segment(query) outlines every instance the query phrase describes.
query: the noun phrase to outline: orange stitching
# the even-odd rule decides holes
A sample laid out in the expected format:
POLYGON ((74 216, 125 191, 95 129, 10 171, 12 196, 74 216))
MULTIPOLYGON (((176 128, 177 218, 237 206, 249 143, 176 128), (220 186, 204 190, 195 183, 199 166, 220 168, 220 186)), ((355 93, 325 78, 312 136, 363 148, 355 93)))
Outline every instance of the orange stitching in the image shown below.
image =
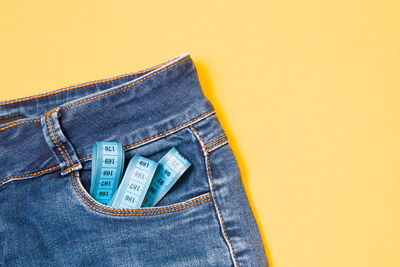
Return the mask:
POLYGON ((221 211, 219 206, 218 203, 214 190, 213 179, 212 175, 211 166, 209 161, 209 157, 207 157, 208 168, 209 170, 211 181, 212 191, 215 197, 214 197, 216 205, 218 209, 219 213, 221 216, 221 221, 223 226, 223 230, 232 249, 233 254, 235 261, 237 265, 238 266, 239 266, 233 247, 233 246, 226 231, 225 225, 223 220, 221 211))
MULTIPOLYGON (((137 145, 155 138, 170 132, 175 130, 181 127, 183 127, 190 123, 203 117, 214 111, 214 109, 212 109, 187 122, 177 126, 173 128, 163 132, 150 137, 132 144, 128 145, 125 146, 124 149, 127 149, 133 146, 137 145)), ((86 156, 86 157, 79 159, 81 160, 86 159, 92 157, 90 156, 86 156)), ((201 137, 200 138, 201 140, 201 137)))
POLYGON ((41 115, 44 117, 45 117, 54 110, 56 109, 52 109, 48 111, 45 113, 41 115))
MULTIPOLYGON (((72 182, 75 189, 75 190, 84 202, 93 209, 101 213, 113 215, 122 216, 137 216, 150 215, 166 213, 170 212, 177 211, 191 207, 197 205, 201 203, 206 202, 211 200, 210 195, 208 195, 209 198, 205 200, 186 206, 177 209, 169 210, 164 210, 160 212, 146 213, 131 213, 127 214, 113 213, 105 211, 100 210, 93 206, 84 199, 77 189, 75 182, 76 176, 74 176, 75 172, 71 172, 72 182)), ((144 211, 144 209, 121 209, 117 211, 121 211, 119 212, 127 211, 144 211)), ((171 207, 166 207, 169 209, 173 208, 173 206, 171 207)), ((197 199, 198 200, 201 198, 197 199)))
POLYGON ((1 181, 0 180, 0 184, 1 184, 12 178, 16 178, 30 176, 34 176, 42 173, 48 171, 53 170, 59 168, 59 166, 55 166, 44 170, 38 171, 37 172, 28 174, 20 175, 11 176, 6 178, 1 181))
MULTIPOLYGON (((142 79, 132 84, 122 88, 117 89, 113 91, 87 99, 77 102, 74 103, 63 108, 60 108, 60 112, 72 106, 91 100, 96 98, 105 96, 125 89, 129 87, 137 84, 153 76, 170 68, 186 60, 190 59, 190 57, 187 57, 166 68, 154 73, 153 74, 142 79)), ((21 122, 19 123, 15 123, 3 128, 0 128, 0 131, 5 129, 10 128, 23 123, 33 122, 37 122, 41 120, 40 119, 38 120, 34 120, 21 122)), ((154 66, 154 69, 162 66, 176 59, 177 58, 174 58, 164 63, 154 66)), ((0 103, 0 107, 2 105, 13 103, 15 102, 3 102, 5 103, 0 103)), ((25 101, 30 99, 23 99, 20 101, 25 101)), ((34 96, 34 98, 41 97, 43 96, 34 96)), ((21 100, 16 100, 17 103, 21 100)))
POLYGON ((53 142, 56 146, 60 152, 62 156, 68 167, 70 167, 68 162, 66 160, 64 154, 56 143, 54 139, 51 134, 47 119, 48 119, 48 115, 46 118, 46 125, 48 129, 50 136, 53 142))
MULTIPOLYGON (((87 199, 95 205, 102 208, 109 210, 116 211, 121 211, 121 209, 109 208, 111 207, 104 206, 104 207, 98 203, 97 203, 93 200, 87 195, 87 191, 82 189, 80 185, 79 188, 79 190, 85 195, 87 199)), ((182 203, 181 204, 177 204, 170 207, 168 207, 168 209, 184 205, 186 204, 182 203)), ((143 209, 123 209, 126 211, 136 211, 140 210, 141 211, 143 209)), ((155 208, 152 210, 165 209, 163 208, 155 208)), ((208 196, 204 196, 199 198, 200 199, 206 198, 208 196)), ((192 200, 195 201, 197 200, 192 200)))
MULTIPOLYGON (((2 128, 0 128, 0 131, 5 130, 5 129, 13 127, 17 125, 25 123, 38 122, 41 120, 39 119, 35 119, 37 120, 29 120, 16 123, 14 123, 2 128)), ((52 111, 56 109, 53 109, 49 111, 44 114, 44 116, 45 116, 52 111)))
MULTIPOLYGON (((103 208, 109 210, 120 211, 117 209, 111 208, 104 206, 106 207, 102 207, 99 203, 97 203, 94 201, 88 196, 86 191, 84 190, 79 186, 80 191, 87 197, 87 199, 95 205, 103 208)), ((58 141, 62 146, 72 164, 73 162, 68 152, 65 148, 61 142, 58 138, 55 131, 54 127, 52 127, 52 129, 58 141)), ((173 130, 179 127, 179 126, 154 136, 138 142, 136 144, 142 142, 147 141, 147 139, 152 139, 158 136, 173 130)), ((203 116, 205 116, 213 110, 211 110, 207 112, 190 121, 180 125, 181 126, 187 125, 189 123, 203 116)), ((183 204, 178 204, 168 208, 172 208, 177 206, 181 206, 183 204)), ((134 211, 138 209, 136 209, 123 209, 129 211, 134 211)), ((65 158, 65 157, 63 157, 68 166, 70 166, 65 158)), ((131 146, 136 145, 134 144, 133 144, 129 146, 131 146)), ((200 199, 204 198, 202 197, 203 198, 198 198, 200 199)), ((71 165, 70 169, 72 167, 71 165)))
POLYGON ((64 173, 73 168, 77 166, 78 165, 80 164, 76 163, 72 165, 68 168, 63 171, 64 173))
POLYGON ((41 120, 39 119, 35 120, 29 120, 16 123, 14 123, 2 128, 0 128, 0 131, 13 127, 20 124, 34 122, 38 122, 41 120))
POLYGON ((172 206, 162 207, 153 207, 144 210, 143 208, 139 209, 123 209, 123 211, 146 211, 144 212, 155 210, 160 210, 171 209, 176 207, 183 206, 189 203, 196 202, 203 199, 211 198, 211 194, 209 192, 205 195, 200 197, 195 198, 197 199, 188 200, 182 203, 173 205, 172 206))
MULTIPOLYGON (((47 171, 50 170, 57 169, 55 168, 60 168, 59 166, 56 166, 43 170, 30 174, 21 175, 11 176, 0 181, 0 184, 12 178, 13 178, 37 175, 47 171)), ((46 117, 46 125, 48 129, 50 136, 53 142, 57 147, 64 159, 65 161, 65 158, 62 151, 61 150, 55 142, 51 134, 47 119, 49 117, 46 117)), ((46 116, 52 111, 56 109, 53 109, 53 110, 46 112, 45 115, 46 116)), ((67 170, 71 168, 75 166, 72 166, 65 170, 67 170)), ((68 161, 67 164, 69 167, 68 161)), ((56 134, 55 136, 57 137, 56 134)), ((77 163, 76 165, 78 165, 77 163)), ((51 121, 52 123, 52 120, 51 121)))
MULTIPOLYGON (((95 205, 103 208, 109 210, 117 210, 118 212, 118 209, 111 208, 104 206, 106 207, 103 207, 98 203, 93 200, 89 197, 88 196, 86 190, 83 190, 80 186, 79 188, 83 194, 87 197, 89 201, 93 203, 95 205)), ((58 141, 63 146, 64 150, 68 156, 68 157, 71 161, 72 164, 73 162, 68 152, 57 137, 56 132, 55 134, 55 129, 53 128, 54 135, 55 135, 58 141)), ((203 116, 208 115, 206 114, 210 112, 213 110, 211 110, 207 112, 197 117, 197 118, 203 116)), ((67 161, 63 155, 63 157, 69 168, 69 165, 67 161)), ((192 121, 196 119, 196 118, 186 123, 181 125, 181 126, 191 122, 192 121)), ((124 209, 130 211, 134 210, 136 209, 124 209)), ((169 129, 171 130, 165 131, 167 132, 172 130, 174 129, 169 129)), ((158 135, 154 136, 152 137, 154 138, 158 135)), ((147 140, 145 140, 140 141, 143 142, 147 140)), ((176 126, 175 128, 177 128, 176 126)), ((54 139, 53 140, 54 142, 54 139)))
POLYGON ((214 145, 206 149, 207 152, 213 148, 225 142, 227 142, 227 140, 223 140, 214 145))
MULTIPOLYGON (((182 210, 211 200, 210 194, 196 199, 194 200, 190 200, 184 203, 178 204, 164 208, 154 208, 150 210, 164 210, 160 212, 144 213, 124 214, 112 213, 100 210, 94 207, 86 201, 83 197, 78 191, 75 184, 74 178, 74 171, 71 175, 73 184, 76 191, 85 203, 91 207, 95 210, 99 212, 113 215, 124 216, 138 216, 158 214, 182 210), (187 204, 192 202, 196 202, 188 206, 187 204), (185 206, 177 209, 173 209, 180 206, 185 206), (202 199, 206 199, 207 200, 198 201, 202 199)), ((55 132, 54 125, 51 118, 46 117, 46 125, 48 129, 51 138, 53 142, 56 146, 60 152, 69 168, 67 170, 75 166, 74 165, 70 166, 59 146, 56 143, 54 139, 51 134, 47 119, 49 118, 51 121, 54 134, 68 156, 72 163, 73 163, 71 158, 68 152, 58 138, 55 132)), ((49 170, 59 168, 59 165, 54 167, 31 174, 22 175, 9 177, 0 182, 0 184, 7 180, 13 178, 39 174, 49 170)), ((102 207, 105 209, 117 211, 121 212, 124 211, 143 211, 143 209, 124 209, 120 210, 106 207, 102 207)), ((80 191, 94 204, 101 207, 98 203, 93 202, 87 195, 83 189, 79 187, 80 191)), ((179 126, 181 126, 183 126, 198 118, 206 115, 214 110, 211 110, 186 123, 179 126)), ((152 139, 162 134, 162 133, 147 139, 152 139)), ((179 127, 163 132, 166 133, 171 131, 179 127)), ((81 159, 91 157, 88 156, 81 159)), ((146 141, 145 139, 140 142, 146 141)), ((51 113, 47 112, 46 114, 51 113)))
MULTIPOLYGON (((66 153, 68 157, 71 162, 72 165, 73 163, 73 162, 69 154, 64 146, 58 137, 55 131, 55 130, 52 118, 51 117, 51 113, 50 115, 50 121, 52 125, 52 129, 57 140, 59 142, 66 153)), ((72 166, 68 168, 68 169, 64 170, 64 172, 69 169, 72 168, 72 166)), ((68 163, 67 164, 68 166, 68 163)))
MULTIPOLYGON (((88 196, 86 191, 82 188, 79 186, 80 191, 87 197, 89 201, 93 203, 95 205, 103 208, 109 210, 120 211, 117 209, 111 208, 104 206, 106 207, 102 207, 99 203, 97 203, 88 196)), ((176 205, 175 205, 171 207, 168 208, 170 208, 177 207, 175 206, 180 206, 183 204, 178 204, 176 205)), ((129 211, 134 211, 138 209, 136 209, 123 209, 129 211)), ((201 197, 200 199, 204 198, 205 197, 201 197)), ((68 154, 67 150, 66 153, 68 154)))
MULTIPOLYGON (((171 209, 177 207, 186 205, 189 203, 195 202, 200 200, 203 199, 210 198, 211 196, 209 192, 207 195, 197 198, 193 200, 190 200, 180 204, 178 204, 164 208, 157 208, 157 207, 150 209, 153 210, 160 210, 171 209)), ((17 178, 21 177, 32 176, 40 174, 44 172, 45 172, 60 168, 59 166, 55 166, 50 168, 33 173, 21 175, 11 176, 6 178, 1 181, 0 180, 0 184, 1 184, 12 178, 17 178)), ((143 209, 123 209, 121 210, 116 210, 119 211, 143 211, 143 209)), ((199 204, 206 201, 201 201, 203 202, 196 203, 199 204)))
POLYGON ((46 111, 46 115, 50 114, 51 113, 57 109, 57 108, 57 107, 50 110, 47 112, 46 111))
POLYGON ((73 103, 65 107, 62 107, 60 110, 62 111, 71 107, 72 106, 86 102, 100 97, 107 96, 107 95, 121 91, 137 84, 156 75, 157 74, 175 66, 189 59, 191 57, 188 57, 175 63, 164 69, 162 69, 156 72, 137 81, 127 86, 114 90, 110 92, 99 95, 86 99, 73 103))
POLYGON ((204 144, 205 143, 201 136, 200 135, 195 129, 192 124, 191 126, 190 126, 193 131, 195 132, 202 142, 204 144))
POLYGON ((155 138, 162 135, 175 130, 181 127, 185 126, 198 119, 205 116, 214 111, 214 109, 211 109, 205 113, 191 120, 176 127, 159 134, 153 136, 135 143, 130 145, 125 146, 124 148, 129 148, 136 145, 147 141, 155 138))
POLYGON ((215 142, 220 139, 225 138, 223 137, 227 137, 225 133, 224 135, 218 138, 211 141, 205 145, 205 147, 215 142))
MULTIPOLYGON (((79 186, 80 191, 88 198, 88 200, 97 206, 102 207, 99 203, 94 202, 87 194, 88 193, 79 186)), ((68 152, 64 146, 64 150, 68 156, 68 157, 71 161, 71 163, 73 163, 71 158, 68 152)), ((105 209, 109 210, 113 210, 118 211, 118 209, 111 208, 107 207, 103 207, 105 209)), ((176 205, 168 208, 172 208, 177 206, 181 206, 183 204, 178 204, 176 205)), ((129 211, 134 211, 138 209, 136 209, 123 209, 129 211)), ((53 128, 54 135, 57 137, 57 135, 55 133, 55 129, 53 128)), ((57 138, 61 145, 62 145, 59 139, 57 138)), ((64 159, 68 165, 68 162, 64 159)), ((205 197, 202 197, 198 199, 201 199, 205 197)), ((207 113, 203 114, 204 115, 207 113)))
MULTIPOLYGON (((215 111, 213 109, 197 117, 186 123, 180 125, 174 128, 146 139, 132 144, 124 147, 125 149, 144 142, 155 138, 159 136, 174 130, 178 128, 186 125, 186 124, 205 116, 211 112, 215 111)), ((19 175, 8 177, 1 181, 0 180, 0 184, 7 180, 12 178, 28 176, 32 175, 36 175, 46 171, 49 170, 60 168, 60 166, 55 166, 48 169, 39 171, 36 172, 31 174, 19 175)), ((92 157, 91 155, 78 159, 81 161, 92 157)), ((67 170, 74 167, 79 164, 75 164, 66 169, 67 170)), ((46 112, 46 114, 50 113, 50 111, 48 112, 46 112)), ((47 123, 47 119, 46 121, 46 125, 48 126, 47 123)))
POLYGON ((176 57, 175 57, 163 63, 161 63, 155 66, 148 68, 132 73, 123 74, 115 77, 97 80, 76 85, 68 86, 68 87, 56 90, 46 93, 19 99, 11 100, 0 103, 0 107, 2 105, 6 105, 19 102, 27 101, 32 99, 44 97, 50 95, 56 94, 78 88, 91 85, 100 83, 104 83, 118 79, 122 78, 139 74, 150 71, 159 67, 163 66, 172 61, 176 59, 176 57))

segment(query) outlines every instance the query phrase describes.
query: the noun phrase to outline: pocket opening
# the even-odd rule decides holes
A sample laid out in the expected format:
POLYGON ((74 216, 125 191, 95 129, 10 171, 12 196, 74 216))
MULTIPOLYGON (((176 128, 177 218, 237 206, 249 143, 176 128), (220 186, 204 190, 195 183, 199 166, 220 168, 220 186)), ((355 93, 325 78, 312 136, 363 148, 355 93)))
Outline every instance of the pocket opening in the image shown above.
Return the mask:
POLYGON ((136 148, 125 151, 125 169, 131 158, 136 154, 157 161, 173 146, 177 148, 191 163, 192 165, 178 180, 163 198, 153 207, 142 207, 135 209, 114 208, 103 204, 95 200, 89 193, 91 181, 91 160, 87 161, 81 162, 83 168, 73 173, 72 183, 76 192, 84 203, 86 205, 92 206, 96 209, 114 214, 136 214, 147 215, 158 214, 185 209, 211 200, 211 195, 208 184, 208 180, 206 170, 204 164, 204 159, 201 148, 190 130, 186 128, 173 134, 136 148))

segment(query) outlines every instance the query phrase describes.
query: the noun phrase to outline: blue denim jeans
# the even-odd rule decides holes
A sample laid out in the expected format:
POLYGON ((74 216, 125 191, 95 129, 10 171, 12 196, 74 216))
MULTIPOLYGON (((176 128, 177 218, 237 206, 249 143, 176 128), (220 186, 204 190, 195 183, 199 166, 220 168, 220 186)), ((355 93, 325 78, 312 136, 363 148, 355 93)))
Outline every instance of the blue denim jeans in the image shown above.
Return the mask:
POLYGON ((185 53, 153 67, 114 77, 75 85, 34 96, 0 102, 0 266, 225 266, 268 266, 260 233, 246 195, 236 160, 226 135, 209 100, 203 95, 194 63, 189 54, 185 53), (118 209, 101 204, 89 195, 91 168, 91 154, 94 141, 120 141, 124 147, 126 163, 136 154, 158 161, 174 145, 193 165, 154 208, 118 209))

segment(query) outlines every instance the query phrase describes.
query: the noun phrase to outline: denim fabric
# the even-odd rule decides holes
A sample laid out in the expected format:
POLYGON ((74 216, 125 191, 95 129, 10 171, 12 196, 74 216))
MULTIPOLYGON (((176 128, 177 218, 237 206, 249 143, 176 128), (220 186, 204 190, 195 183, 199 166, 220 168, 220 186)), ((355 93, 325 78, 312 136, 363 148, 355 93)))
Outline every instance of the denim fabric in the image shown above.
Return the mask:
POLYGON ((0 266, 253 266, 268 266, 260 234, 245 192, 236 160, 224 131, 209 100, 203 94, 194 64, 188 52, 150 68, 106 79, 84 83, 29 97, 0 102, 0 118, 4 119, 0 127, 0 266), (192 163, 192 167, 185 173, 159 203, 154 208, 116 209, 99 203, 89 195, 92 145, 94 141, 120 141, 125 149, 126 163, 136 154, 158 161, 173 145, 192 163))

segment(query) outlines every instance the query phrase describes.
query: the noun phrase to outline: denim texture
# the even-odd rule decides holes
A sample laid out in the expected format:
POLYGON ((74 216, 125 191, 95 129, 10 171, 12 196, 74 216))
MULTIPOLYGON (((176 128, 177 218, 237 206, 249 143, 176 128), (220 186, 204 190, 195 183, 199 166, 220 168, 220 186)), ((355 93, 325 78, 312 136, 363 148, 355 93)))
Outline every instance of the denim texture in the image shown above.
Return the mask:
POLYGON ((195 65, 189 54, 185 53, 150 68, 105 79, 74 85, 34 96, 0 102, 0 118, 4 119, 0 127, 0 266, 258 266, 268 265, 260 233, 246 195, 237 163, 227 137, 210 102, 202 92, 195 65), (135 154, 157 161, 174 145, 193 165, 154 208, 116 209, 99 203, 89 195, 91 167, 91 154, 94 141, 120 141, 125 149, 125 166, 135 154))

